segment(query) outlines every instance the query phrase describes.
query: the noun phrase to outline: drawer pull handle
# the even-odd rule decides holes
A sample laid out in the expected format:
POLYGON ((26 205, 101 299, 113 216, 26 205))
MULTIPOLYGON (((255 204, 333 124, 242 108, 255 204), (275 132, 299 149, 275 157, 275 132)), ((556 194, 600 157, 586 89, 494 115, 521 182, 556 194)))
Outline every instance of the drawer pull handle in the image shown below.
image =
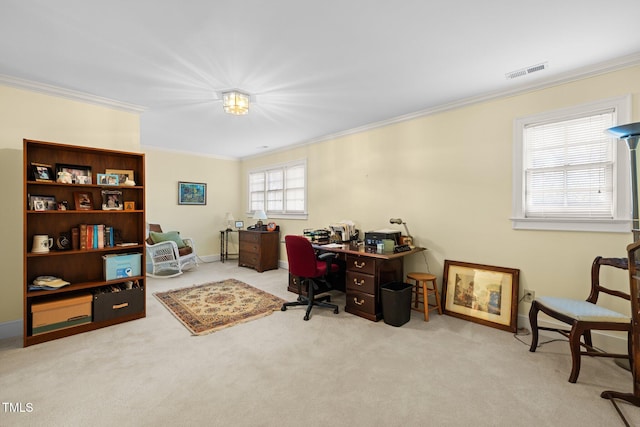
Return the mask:
POLYGON ((365 300, 364 299, 360 301, 355 297, 354 298, 354 302, 355 304, 360 306, 364 304, 365 300))
POLYGON ((365 266, 366 262, 364 262, 364 261, 360 264, 359 265, 357 261, 354 261, 354 266, 357 268, 363 268, 365 266))
POLYGON ((129 303, 127 302, 124 303, 111 306, 113 307, 111 308, 114 309, 114 310, 124 308, 129 306, 129 303))
POLYGON ((353 281, 355 285, 359 286, 363 286, 365 282, 365 281, 363 278, 359 283, 355 277, 353 280, 353 281))

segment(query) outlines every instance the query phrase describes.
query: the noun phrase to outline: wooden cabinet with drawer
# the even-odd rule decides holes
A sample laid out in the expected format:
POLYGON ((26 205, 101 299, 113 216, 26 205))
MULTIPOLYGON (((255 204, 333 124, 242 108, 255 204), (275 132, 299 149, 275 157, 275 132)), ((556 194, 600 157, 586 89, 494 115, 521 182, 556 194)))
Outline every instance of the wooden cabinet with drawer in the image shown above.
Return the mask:
POLYGON ((253 268, 257 271, 261 272, 278 268, 280 242, 279 241, 279 230, 273 231, 261 231, 239 230, 239 246, 238 265, 253 268))
POLYGON ((386 259, 354 255, 347 255, 346 260, 346 302, 345 311, 371 320, 377 321, 382 318, 382 313, 380 299, 380 286, 395 281, 402 281, 403 270, 402 258, 386 259))

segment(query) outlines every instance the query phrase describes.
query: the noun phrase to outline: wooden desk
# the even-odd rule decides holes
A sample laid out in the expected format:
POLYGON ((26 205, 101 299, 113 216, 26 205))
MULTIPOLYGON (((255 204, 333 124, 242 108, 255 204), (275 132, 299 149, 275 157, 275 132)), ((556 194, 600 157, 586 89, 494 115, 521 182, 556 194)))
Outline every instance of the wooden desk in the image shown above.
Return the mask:
POLYGON ((376 322, 382 318, 380 286, 390 282, 402 282, 404 278, 403 263, 403 257, 423 251, 426 248, 416 247, 410 251, 398 253, 375 253, 366 251, 363 245, 358 246, 346 244, 336 247, 321 245, 314 245, 314 249, 324 252, 338 253, 346 263, 346 277, 345 281, 346 295, 346 302, 345 311, 376 322))

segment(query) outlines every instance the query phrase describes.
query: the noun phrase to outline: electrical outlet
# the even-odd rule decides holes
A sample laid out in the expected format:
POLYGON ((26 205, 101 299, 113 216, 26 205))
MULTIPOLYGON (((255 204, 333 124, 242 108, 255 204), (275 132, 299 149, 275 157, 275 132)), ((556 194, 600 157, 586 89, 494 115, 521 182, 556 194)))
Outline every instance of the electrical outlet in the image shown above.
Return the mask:
POLYGON ((529 303, 533 302, 533 301, 535 297, 535 291, 533 290, 528 289, 524 289, 524 294, 523 301, 525 302, 529 302, 529 303))

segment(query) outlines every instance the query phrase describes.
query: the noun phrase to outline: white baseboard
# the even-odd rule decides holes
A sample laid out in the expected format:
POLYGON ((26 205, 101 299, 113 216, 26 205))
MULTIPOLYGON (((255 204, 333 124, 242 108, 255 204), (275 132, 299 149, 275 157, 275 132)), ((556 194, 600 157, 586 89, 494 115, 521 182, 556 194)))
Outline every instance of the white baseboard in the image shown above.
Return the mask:
POLYGON ((198 258, 204 262, 209 262, 220 261, 220 256, 219 254, 217 255, 204 255, 202 256, 198 255, 198 258))
POLYGON ((18 336, 22 336, 23 330, 23 320, 15 320, 7 322, 0 323, 0 339, 10 338, 18 336))

